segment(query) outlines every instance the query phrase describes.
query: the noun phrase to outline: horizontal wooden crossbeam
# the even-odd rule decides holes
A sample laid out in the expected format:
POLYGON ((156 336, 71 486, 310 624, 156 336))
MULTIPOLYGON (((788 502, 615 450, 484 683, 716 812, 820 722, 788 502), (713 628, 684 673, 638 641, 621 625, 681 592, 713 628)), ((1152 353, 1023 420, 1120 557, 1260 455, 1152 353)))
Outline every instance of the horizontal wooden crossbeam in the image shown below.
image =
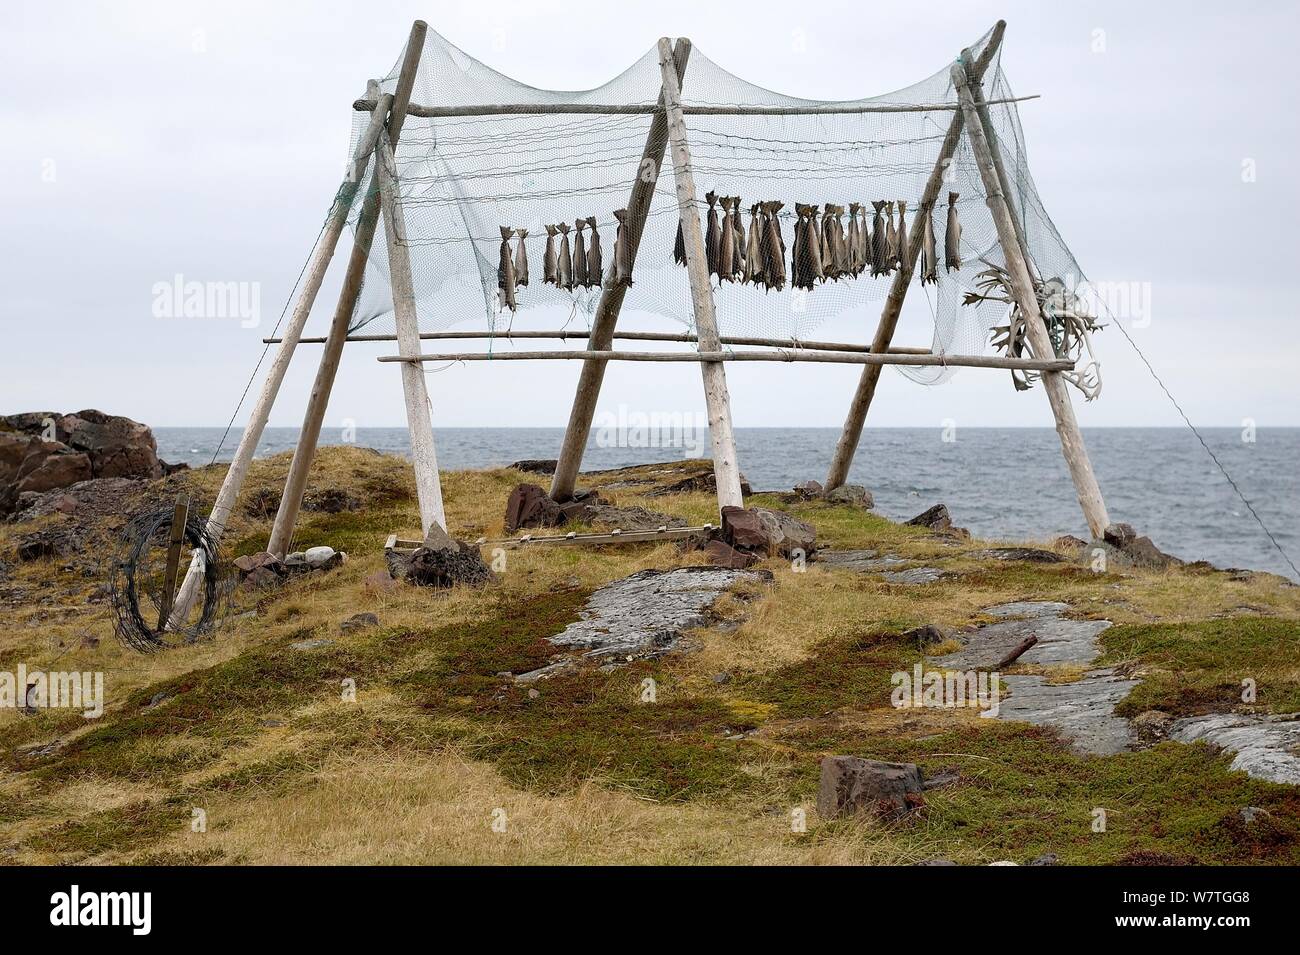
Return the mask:
POLYGON ((485 353, 437 353, 406 357, 398 355, 382 356, 376 360, 387 363, 410 362, 517 361, 548 360, 592 360, 654 362, 726 362, 749 361, 776 362, 821 362, 826 363, 972 367, 1034 371, 1070 371, 1076 367, 1072 359, 1043 359, 1007 358, 998 356, 893 354, 825 352, 802 349, 782 349, 777 351, 649 352, 577 350, 529 351, 485 353))
MULTIPOLYGON (((411 103, 407 111, 409 115, 430 118, 507 115, 571 114, 622 115, 652 114, 664 111, 662 104, 594 104, 580 103, 502 104, 434 107, 411 103)), ((813 106, 713 105, 681 105, 683 115, 745 116, 750 115, 787 116, 955 111, 961 107, 956 103, 914 104, 862 103, 813 106)), ((987 105, 1011 104, 1039 98, 1039 94, 1011 98, 988 100, 987 105)), ((353 102, 355 111, 372 111, 375 107, 375 99, 361 98, 353 102)))
MULTIPOLYGON (((535 339, 578 340, 590 338, 590 332, 583 330, 517 330, 497 333, 482 331, 445 331, 420 333, 421 340, 535 339)), ((760 346, 867 353, 872 351, 871 346, 859 344, 741 336, 722 336, 721 343, 728 345, 760 346)), ((694 343, 698 337, 685 333, 616 331, 612 337, 625 340, 694 343)), ((349 335, 348 342, 385 342, 396 341, 396 334, 349 335)), ((889 347, 888 352, 894 354, 931 354, 930 348, 910 347, 889 347)), ((324 344, 326 338, 300 338, 299 344, 324 344)), ((263 338, 265 344, 279 343, 279 338, 263 338)))

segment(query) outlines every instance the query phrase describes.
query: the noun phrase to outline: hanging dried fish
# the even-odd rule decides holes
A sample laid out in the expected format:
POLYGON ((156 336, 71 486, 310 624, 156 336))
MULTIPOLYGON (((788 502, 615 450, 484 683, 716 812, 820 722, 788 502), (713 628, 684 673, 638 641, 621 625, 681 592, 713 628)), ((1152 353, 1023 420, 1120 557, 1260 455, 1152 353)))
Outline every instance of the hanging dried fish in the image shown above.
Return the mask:
POLYGON ((573 287, 573 280, 572 259, 568 234, 571 227, 566 223, 562 223, 557 226, 561 234, 557 258, 557 283, 559 287, 567 291, 571 291, 573 287))
POLYGON ((574 286, 580 288, 589 288, 587 251, 584 230, 587 224, 585 219, 577 219, 574 224, 575 234, 573 253, 572 277, 574 286))
POLYGON ((617 221, 617 226, 614 253, 614 282, 619 285, 630 286, 632 282, 632 272, 631 255, 626 230, 627 209, 614 210, 614 215, 617 221))
POLYGON ((849 267, 850 274, 855 276, 859 274, 862 268, 863 261, 860 248, 860 225, 859 216, 861 204, 853 201, 849 205, 849 221, 847 226, 848 234, 847 239, 849 267))
POLYGON ((932 209, 924 207, 921 211, 924 221, 924 229, 921 250, 921 284, 937 284, 937 247, 933 225, 932 209))
POLYGON ((544 255, 544 284, 559 285, 558 276, 557 253, 555 238, 558 232, 556 225, 545 225, 547 238, 544 255))
POLYGON ((793 251, 791 283, 793 287, 811 290, 818 279, 825 279, 821 258, 821 244, 815 219, 816 206, 796 203, 796 219, 793 251))
POLYGON ((823 248, 827 256, 823 264, 827 278, 836 279, 849 274, 849 258, 841 217, 844 211, 844 207, 827 203, 824 208, 822 233, 824 237, 823 248))
POLYGON ((503 309, 516 310, 516 279, 509 241, 515 232, 510 227, 500 226, 501 242, 499 252, 498 283, 500 304, 503 309))
POLYGON ((773 200, 764 204, 765 220, 764 232, 766 241, 762 247, 767 288, 783 289, 786 281, 785 258, 785 247, 778 215, 785 203, 773 200))
POLYGON ((762 202, 755 202, 749 209, 749 237, 745 242, 745 270, 740 281, 761 284, 766 277, 763 272, 763 222, 759 215, 762 209, 762 202))
POLYGON ((887 202, 885 207, 886 213, 886 231, 887 239, 886 270, 891 272, 895 269, 898 259, 898 244, 897 233, 894 218, 894 202, 887 202))
POLYGON ((526 287, 529 283, 529 268, 525 243, 528 233, 527 229, 518 229, 516 232, 518 240, 514 257, 514 265, 516 287, 526 287))
POLYGON ((731 217, 732 221, 734 250, 733 255, 733 280, 743 280, 746 241, 745 236, 745 231, 740 210, 741 196, 731 197, 731 217))
POLYGON ((722 209, 722 218, 720 230, 718 260, 718 273, 720 280, 730 282, 734 280, 735 262, 735 244, 734 223, 731 211, 731 197, 721 197, 720 202, 722 209))
POLYGON ((949 192, 945 238, 945 254, 946 270, 960 269, 962 265, 960 249, 961 228, 955 203, 960 195, 956 192, 949 192))
POLYGON ((870 240, 871 248, 871 276, 880 276, 886 274, 889 270, 887 265, 888 247, 888 240, 884 217, 882 213, 886 203, 882 201, 872 201, 874 213, 872 220, 871 236, 870 240))
POLYGON ((587 225, 591 233, 587 254, 587 276, 589 287, 599 287, 602 282, 602 272, 603 268, 601 243, 595 216, 586 218, 587 225))
POLYGON ((911 256, 906 221, 906 201, 898 200, 899 218, 897 237, 897 264, 899 268, 909 268, 914 260, 911 256))
POLYGON ((674 246, 673 256, 676 264, 686 266, 686 260, 683 221, 679 218, 674 246))
POLYGON ((706 234, 705 241, 709 275, 720 275, 720 264, 721 236, 716 205, 718 196, 711 190, 705 196, 708 206, 706 234))
POLYGON ((870 227, 866 210, 866 202, 861 205, 861 214, 859 220, 859 233, 858 237, 859 249, 859 274, 866 271, 871 265, 872 255, 870 227))

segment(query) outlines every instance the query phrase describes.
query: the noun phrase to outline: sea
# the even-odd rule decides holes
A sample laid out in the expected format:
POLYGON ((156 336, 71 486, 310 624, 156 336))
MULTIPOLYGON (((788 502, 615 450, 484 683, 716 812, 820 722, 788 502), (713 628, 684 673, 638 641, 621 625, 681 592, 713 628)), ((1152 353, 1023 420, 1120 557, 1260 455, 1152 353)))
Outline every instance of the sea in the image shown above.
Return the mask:
MULTIPOLYGON (((1300 563, 1300 428, 1205 428, 1199 433, 1268 529, 1267 534, 1193 432, 1177 428, 1104 428, 1085 430, 1085 440, 1113 521, 1127 521, 1166 551, 1187 560, 1206 560, 1218 566, 1268 571, 1299 579, 1291 562, 1300 563)), ((1047 428, 964 428, 952 433, 936 428, 874 428, 864 432, 849 480, 871 490, 879 514, 906 520, 939 501, 947 505, 954 521, 981 538, 1048 541, 1062 534, 1088 535, 1054 430, 1047 428)), ((839 432, 834 428, 742 428, 735 431, 742 472, 755 490, 787 490, 800 481, 824 478, 839 432)), ((525 458, 555 458, 563 436, 563 428, 451 428, 437 431, 439 464, 444 470, 494 468, 525 458)), ((708 440, 664 433, 666 446, 645 446, 648 436, 634 431, 607 435, 596 432, 584 458, 583 469, 602 469, 681 458, 708 452, 708 440)), ((198 466, 232 457, 240 431, 209 427, 153 428, 163 460, 198 466)), ((351 443, 393 454, 409 454, 409 436, 404 428, 358 428, 353 432, 323 431, 321 444, 351 443)), ((294 448, 298 428, 266 428, 258 458, 294 448)))

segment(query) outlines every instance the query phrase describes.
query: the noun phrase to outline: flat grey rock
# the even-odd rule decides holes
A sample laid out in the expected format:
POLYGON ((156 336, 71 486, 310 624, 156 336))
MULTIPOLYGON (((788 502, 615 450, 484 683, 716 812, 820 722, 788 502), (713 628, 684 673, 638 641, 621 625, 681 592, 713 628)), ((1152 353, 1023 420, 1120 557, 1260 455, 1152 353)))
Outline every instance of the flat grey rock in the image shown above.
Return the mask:
POLYGON ((903 567, 908 563, 905 559, 896 555, 880 555, 878 551, 871 549, 857 549, 855 550, 819 550, 816 555, 816 562, 830 567, 846 569, 861 572, 875 572, 903 567))
POLYGON ((911 585, 923 585, 933 583, 945 578, 957 576, 951 572, 932 567, 913 567, 908 569, 889 571, 884 571, 881 575, 883 579, 892 584, 911 585))
POLYGON ((1003 620, 982 627, 970 636, 962 649, 934 659, 935 664, 952 670, 992 669, 1014 648, 1033 634, 1039 641, 1021 656, 1018 662, 1042 665, 1091 663, 1101 653, 1095 638, 1112 624, 1104 620, 1073 620, 1062 616, 1070 605, 1054 602, 1015 602, 988 608, 985 612, 1003 620))
POLYGON ((1006 675, 1001 678, 1008 692, 1000 702, 997 719, 1021 721, 1055 728, 1070 740, 1072 749, 1081 754, 1108 755, 1133 749, 1135 740, 1128 720, 1114 714, 1114 706, 1127 695, 1138 681, 1120 678, 1109 667, 1090 671, 1079 681, 1054 685, 1037 675, 1006 675))
POLYGON ((1170 731, 1169 738, 1186 743, 1203 741, 1215 747, 1235 753, 1231 768, 1245 772, 1253 777, 1277 783, 1300 784, 1300 713, 1281 716, 1266 716, 1239 714, 1213 714, 1177 720, 1170 731))
POLYGON ((685 631, 708 623, 707 612, 716 599, 739 581, 761 579, 764 575, 753 571, 704 567, 686 567, 669 571, 645 570, 602 587, 591 595, 578 620, 548 640, 559 646, 583 650, 588 657, 657 655, 672 647, 685 631))

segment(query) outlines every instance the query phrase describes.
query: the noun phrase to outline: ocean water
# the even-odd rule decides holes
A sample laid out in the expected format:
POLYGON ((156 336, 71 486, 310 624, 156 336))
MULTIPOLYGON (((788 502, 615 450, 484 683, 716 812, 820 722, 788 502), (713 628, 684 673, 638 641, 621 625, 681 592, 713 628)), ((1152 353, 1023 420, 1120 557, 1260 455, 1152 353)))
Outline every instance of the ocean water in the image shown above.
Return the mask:
MULTIPOLYGON (((872 490, 878 512, 895 519, 907 519, 935 503, 946 503, 955 522, 980 537, 1044 541, 1068 532, 1086 538, 1086 529, 1054 430, 1045 428, 959 429, 949 442, 938 428, 878 428, 865 431, 849 479, 872 490)), ((1084 436, 1113 521, 1128 521, 1167 551, 1189 560, 1202 559, 1223 567, 1244 567, 1296 577, 1190 431, 1176 428, 1089 429, 1084 436)), ((1262 428, 1247 442, 1239 429, 1203 429, 1202 434, 1293 562, 1300 563, 1300 428, 1262 428)), ((756 490, 788 489, 803 479, 823 480, 838 436, 835 428, 749 428, 736 431, 741 470, 756 490)), ((439 461, 444 469, 491 468, 526 458, 555 458, 563 436, 562 428, 440 429, 437 434, 439 461)), ((222 438, 222 428, 154 428, 162 459, 196 466, 208 463, 222 438)), ((607 447, 597 444, 597 432, 584 458, 584 469, 608 468, 680 458, 698 449, 701 436, 689 434, 684 447, 607 447)), ((410 450, 405 428, 359 428, 355 444, 404 455, 410 450)), ((297 428, 267 428, 258 457, 293 449, 297 428)), ((240 437, 236 429, 224 441, 218 460, 229 460, 240 437)), ((343 432, 325 431, 321 444, 344 444, 343 432)))

